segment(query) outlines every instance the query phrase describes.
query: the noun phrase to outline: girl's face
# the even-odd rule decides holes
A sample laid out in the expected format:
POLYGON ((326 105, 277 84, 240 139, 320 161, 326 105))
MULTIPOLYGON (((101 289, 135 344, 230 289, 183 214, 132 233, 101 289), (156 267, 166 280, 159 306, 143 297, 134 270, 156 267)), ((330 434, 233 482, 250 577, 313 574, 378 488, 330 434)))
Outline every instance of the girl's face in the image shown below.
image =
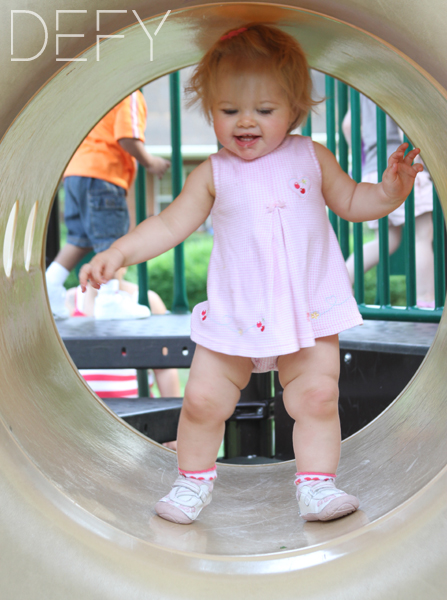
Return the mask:
POLYGON ((219 77, 216 97, 212 107, 212 114, 215 133, 218 140, 224 147, 245 160, 252 160, 265 155, 277 148, 284 139, 294 118, 292 114, 285 94, 273 76, 267 73, 238 74, 229 72, 223 74, 219 77))

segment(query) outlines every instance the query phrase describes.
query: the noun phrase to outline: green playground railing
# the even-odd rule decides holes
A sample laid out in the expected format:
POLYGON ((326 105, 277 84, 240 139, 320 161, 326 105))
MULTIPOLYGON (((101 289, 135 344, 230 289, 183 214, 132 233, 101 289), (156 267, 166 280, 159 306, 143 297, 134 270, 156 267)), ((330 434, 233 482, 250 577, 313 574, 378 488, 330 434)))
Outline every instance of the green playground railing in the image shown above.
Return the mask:
MULTIPOLYGON (((181 145, 181 101, 179 72, 175 72, 169 75, 170 81, 171 141, 171 156, 172 198, 175 199, 181 191, 183 184, 183 175, 181 145)), ((179 244, 174 250, 174 296, 171 311, 176 314, 184 314, 189 312, 189 308, 186 291, 186 286, 183 244, 179 244)), ((139 165, 135 186, 136 220, 137 224, 146 218, 146 203, 145 170, 139 165)), ((148 299, 147 292, 149 288, 148 272, 146 263, 141 263, 138 268, 139 303, 148 305, 148 299)))
MULTIPOLYGON (((442 314, 446 292, 445 253, 445 229, 443 213, 434 187, 433 200, 435 309, 421 309, 416 306, 416 267, 414 193, 410 194, 405 205, 405 222, 403 242, 404 266, 403 272, 406 286, 406 306, 392 306, 390 299, 390 260, 388 242, 388 217, 379 220, 379 264, 377 270, 377 300, 375 305, 365 303, 365 281, 363 265, 363 223, 350 224, 330 211, 329 218, 338 239, 345 260, 353 249, 354 254, 354 265, 355 273, 354 294, 363 317, 367 319, 403 321, 438 322, 442 314)), ((334 153, 343 169, 351 174, 355 181, 360 182, 362 177, 362 153, 359 92, 330 77, 325 75, 326 141, 327 147, 334 153), (342 131, 342 120, 351 106, 351 125, 352 137, 350 150, 342 131)), ((182 187, 182 169, 179 73, 172 73, 170 77, 172 165, 172 197, 176 198, 182 187)), ((183 247, 181 243, 175 250, 174 267, 174 295, 172 313, 186 313, 189 309, 186 291, 183 247)), ((380 175, 387 166, 385 113, 377 106, 377 140, 378 170, 380 175)), ((144 218, 145 191, 142 182, 145 173, 140 171, 136 187, 138 223, 144 218)), ((148 282, 146 264, 138 269, 141 303, 147 303, 148 282)), ((311 114, 302 130, 303 135, 312 135, 312 117, 311 114)))

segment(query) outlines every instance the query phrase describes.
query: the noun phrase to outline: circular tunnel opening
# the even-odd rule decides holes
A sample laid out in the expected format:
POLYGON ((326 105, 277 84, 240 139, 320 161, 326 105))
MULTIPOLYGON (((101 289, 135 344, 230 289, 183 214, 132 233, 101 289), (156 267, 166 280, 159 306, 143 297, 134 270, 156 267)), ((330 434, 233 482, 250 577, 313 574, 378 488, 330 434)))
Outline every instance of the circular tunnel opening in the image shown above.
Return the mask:
MULTIPOLYGON (((384 342, 388 338, 406 338, 406 348, 389 351, 372 350, 366 336, 360 343, 349 334, 341 339, 340 409, 342 438, 347 439, 380 415, 398 396, 419 367, 437 330, 435 324, 399 325, 401 331, 381 330, 384 324, 367 323, 376 342, 384 342), (410 348, 412 342, 415 347, 413 354, 410 348)), ((239 407, 229 426, 233 431, 229 432, 224 441, 232 451, 229 456, 224 445, 219 454, 219 460, 233 464, 266 464, 270 461, 293 460, 292 435, 293 422, 285 412, 280 395, 280 387, 276 378, 270 383, 274 390, 268 406, 239 407), (234 439, 238 437, 269 436, 270 440, 242 444, 234 439), (253 430, 248 427, 249 416, 258 421, 253 430), (260 418, 270 420, 270 427, 259 425, 260 418)), ((80 372, 92 389, 119 416, 147 437, 175 448, 174 439, 179 413, 179 405, 165 407, 172 423, 166 424, 162 404, 158 404, 158 412, 151 413, 149 404, 138 406, 125 399, 136 397, 138 384, 136 371, 127 369, 108 370, 84 364, 80 372)), ((156 83, 144 87, 143 92, 151 108, 145 136, 150 149, 168 158, 169 122, 165 115, 155 114, 154 103, 158 110, 169 97, 169 80, 162 77, 156 83), (160 120, 166 120, 165 131, 160 131, 160 120)), ((312 118, 312 138, 326 145, 329 139, 327 111, 329 101, 336 102, 339 112, 342 93, 347 94, 339 80, 331 81, 321 72, 313 71, 315 95, 318 99, 324 98, 328 83, 339 91, 318 106, 312 118)), ((161 181, 146 175, 146 214, 158 213, 166 205, 170 174, 168 170, 161 181)), ((183 113, 181 122, 189 125, 183 140, 185 145, 192 144, 195 137, 215 150, 214 134, 209 127, 203 126, 204 118, 199 114, 183 113)), ((63 213, 63 189, 59 188, 59 210, 52 210, 47 237, 47 265, 59 244, 59 238, 65 240, 63 213)), ((76 290, 78 283, 76 272, 71 272, 69 279, 66 306, 72 314, 93 317, 93 303, 76 290)), ((396 263, 391 279, 392 305, 405 305, 405 278, 401 264, 396 263)), ((160 387, 155 389, 155 395, 168 398, 182 397, 187 374, 180 372, 181 391, 160 387)), ((367 291, 366 304, 374 304, 377 298, 376 273, 370 271, 365 286, 367 291)), ((152 261, 150 280, 155 292, 161 292, 165 303, 169 308, 173 293, 158 289, 159 274, 155 273, 157 265, 152 261)), ((124 294, 136 293, 137 274, 134 268, 123 287, 124 294)), ((133 228, 135 224, 135 191, 133 186, 128 194, 128 204, 133 228)), ((199 158, 186 158, 186 174, 208 155, 204 154, 199 158)), ((202 297, 192 299, 192 306, 206 298, 206 280, 203 280, 202 297)), ((83 323, 88 330, 92 324, 83 320, 77 322, 76 332, 82 335, 83 323)), ((364 226, 363 233, 365 243, 373 239, 373 231, 364 226)), ((36 204, 31 211, 27 227, 31 227, 35 214, 36 204)), ((169 347, 163 346, 160 351, 164 357, 169 355, 169 347)), ((211 239, 207 227, 199 236, 211 239)), ((184 347, 181 355, 191 357, 189 348, 184 347)), ((149 374, 149 386, 152 391, 154 376, 149 374)), ((127 359, 127 349, 123 346, 120 354, 127 359)), ((79 353, 75 351, 72 359, 77 364, 79 353)), ((65 330, 63 323, 59 329, 63 339, 65 330)), ((204 265, 209 260, 209 254, 203 256, 204 265)), ((186 85, 188 75, 181 77, 186 85)), ((155 370, 155 386, 159 384, 155 370)), ((139 390, 140 397, 148 394, 139 390)), ((352 248, 352 224, 350 235, 352 248)), ((338 135, 343 135, 340 127, 338 135)))

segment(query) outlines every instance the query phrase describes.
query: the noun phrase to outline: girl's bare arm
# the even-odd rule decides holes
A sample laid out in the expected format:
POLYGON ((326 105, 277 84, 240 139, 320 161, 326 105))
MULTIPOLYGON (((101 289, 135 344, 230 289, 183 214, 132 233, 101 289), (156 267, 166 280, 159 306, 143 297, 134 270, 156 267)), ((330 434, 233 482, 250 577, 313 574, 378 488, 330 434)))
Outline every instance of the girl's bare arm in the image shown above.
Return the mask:
POLYGON ((341 169, 334 156, 329 150, 320 144, 314 143, 316 154, 321 166, 323 179, 322 191, 328 207, 339 216, 352 222, 358 222, 378 219, 387 215, 403 203, 413 187, 415 176, 424 168, 419 164, 412 164, 414 159, 419 153, 419 149, 414 149, 404 157, 407 145, 403 144, 390 156, 387 168, 383 174, 382 182, 378 184, 361 183, 357 184, 341 169))
POLYGON ((88 280, 95 289, 115 276, 115 271, 121 267, 140 263, 155 257, 176 246, 197 229, 206 219, 210 213, 215 196, 212 173, 211 162, 209 158, 194 170, 187 179, 180 195, 163 211, 158 215, 150 217, 136 227, 133 231, 114 242, 109 249, 95 256, 90 263, 83 266, 79 276, 81 286, 84 291, 88 280))

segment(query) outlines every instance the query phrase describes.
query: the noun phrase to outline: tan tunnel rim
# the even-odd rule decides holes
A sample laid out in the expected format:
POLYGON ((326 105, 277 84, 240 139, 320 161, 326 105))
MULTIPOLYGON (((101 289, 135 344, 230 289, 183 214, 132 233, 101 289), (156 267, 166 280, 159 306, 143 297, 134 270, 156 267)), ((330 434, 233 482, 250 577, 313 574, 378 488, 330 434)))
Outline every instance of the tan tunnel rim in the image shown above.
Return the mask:
MULTIPOLYGON (((2 141, 0 152, 2 158, 0 222, 5 223, 4 214, 9 213, 14 202, 19 199, 19 211, 11 279, 0 292, 2 305, 11 309, 2 315, 2 379, 7 383, 0 406, 3 422, 38 469, 69 497, 71 489, 60 479, 62 470, 47 449, 41 447, 38 438, 32 438, 31 422, 39 423, 42 440, 50 433, 58 435, 43 422, 51 416, 62 431, 73 436, 71 450, 79 449, 85 440, 75 431, 85 417, 80 408, 90 411, 87 427, 100 432, 105 442, 103 459, 109 461, 114 456, 112 438, 122 440, 124 458, 134 452, 145 455, 148 447, 158 465, 165 463, 165 453, 131 433, 92 401, 75 374, 68 367, 55 335, 42 341, 41 333, 54 330, 45 302, 40 264, 42 241, 50 200, 58 178, 74 148, 74 141, 60 143, 56 131, 45 125, 55 115, 67 122, 73 119, 73 108, 65 108, 63 116, 55 100, 65 97, 75 105, 76 95, 83 96, 85 104, 77 120, 83 124, 73 134, 77 144, 98 118, 119 99, 151 78, 132 69, 124 87, 118 74, 123 56, 117 57, 111 41, 105 43, 102 66, 108 77, 102 98, 90 91, 78 65, 69 68, 69 76, 75 81, 69 95, 62 79, 68 75, 67 68, 45 86, 18 118, 2 141), (36 199, 39 204, 29 276, 21 277, 24 271, 23 242, 27 220, 36 199), (68 398, 63 404, 70 416, 59 414, 54 400, 72 393, 81 394, 76 407, 68 398), (21 172, 29 164, 27 180, 13 190, 7 174, 21 172), (20 324, 20 316, 36 297, 38 305, 34 309, 34 323, 20 324), (18 154, 11 151, 24 131, 33 132, 27 148, 18 154), (32 396, 25 381, 31 377, 43 384, 32 396), (52 156, 45 148, 57 145, 60 151, 53 158, 50 170, 44 157, 52 156), (13 411, 6 401, 12 396, 20 398, 21 412, 13 411), (31 350, 40 347, 47 357, 36 362, 31 350), (42 175, 47 169, 55 173, 45 179, 42 175), (52 388, 50 377, 58 381, 56 388, 52 388), (48 362, 54 364, 50 373, 48 362)), ((424 157, 434 177, 442 200, 445 196, 442 166, 445 162, 442 132, 445 124, 445 92, 412 62, 363 32, 319 15, 279 8, 259 7, 259 11, 273 11, 275 19, 290 32, 294 21, 301 41, 309 53, 312 65, 355 85, 382 105, 401 125, 415 143, 427 148, 424 157), (390 92, 390 81, 409 97, 404 112, 396 99, 400 95, 390 92), (377 79, 371 80, 369 73, 358 66, 367 64, 373 48, 377 79), (423 125, 416 118, 423 104, 427 110, 423 125), (344 54, 336 52, 340 43, 344 44, 344 54), (347 50, 357 57, 354 66, 347 50), (323 61, 330 55, 330 68, 323 61), (315 38, 316 31, 320 35, 319 42, 315 38), (408 81, 414 85, 408 90, 408 81)), ((415 441, 427 423, 431 428, 430 447, 445 450, 440 424, 445 423, 445 410, 440 402, 444 329, 442 324, 437 340, 424 367, 402 398, 376 422, 344 445, 342 476, 348 477, 356 468, 352 456, 367 455, 374 443, 371 438, 378 436, 381 443, 386 444, 388 435, 397 431, 415 441), (438 396, 417 413, 419 397, 427 399, 431 391, 438 396), (408 432, 414 427, 414 437, 408 432)), ((186 40, 181 64, 172 61, 173 47, 159 45, 164 59, 154 66, 154 76, 195 61, 201 52, 194 45, 194 35, 200 31, 200 18, 208 10, 207 30, 223 31, 233 19, 226 17, 225 8, 185 10, 165 25, 172 38, 186 40)), ((421 491, 445 466, 445 453, 440 452, 431 465, 416 475, 414 487, 408 486, 402 498, 388 509, 393 510, 412 497, 419 498, 421 491)), ((135 26, 126 39, 126 48, 142 48, 148 39, 135 26)), ((403 465, 398 459, 395 466, 381 456, 390 477, 403 465)), ((124 463, 119 470, 119 476, 126 480, 124 463)), ((92 66, 89 83, 97 76, 92 66)), ((166 460, 172 470, 173 461, 170 456, 166 460)), ((336 544, 328 542, 336 556, 336 544)), ((63 450, 62 456, 70 450, 68 444, 63 450)), ((345 533, 340 529, 340 544, 345 533)), ((388 449, 391 453, 397 449, 390 445, 388 449)))

